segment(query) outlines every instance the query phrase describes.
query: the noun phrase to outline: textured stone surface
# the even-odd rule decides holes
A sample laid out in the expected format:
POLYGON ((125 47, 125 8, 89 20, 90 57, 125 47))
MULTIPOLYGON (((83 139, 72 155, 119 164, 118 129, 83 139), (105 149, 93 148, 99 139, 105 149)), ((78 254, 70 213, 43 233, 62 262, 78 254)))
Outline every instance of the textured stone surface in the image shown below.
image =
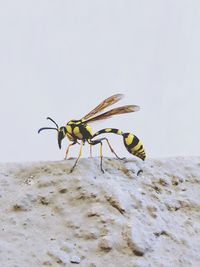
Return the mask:
POLYGON ((136 159, 120 161, 113 159, 104 159, 105 174, 100 173, 99 158, 89 159, 81 159, 77 167, 71 175, 69 171, 75 160, 55 162, 47 162, 16 164, 0 164, 0 201, 1 205, 0 236, 0 261, 2 266, 10 267, 61 266, 101 267, 106 266, 145 267, 149 266, 164 267, 179 267, 199 266, 200 258, 200 158, 173 158, 158 160, 148 160, 144 163, 136 159))

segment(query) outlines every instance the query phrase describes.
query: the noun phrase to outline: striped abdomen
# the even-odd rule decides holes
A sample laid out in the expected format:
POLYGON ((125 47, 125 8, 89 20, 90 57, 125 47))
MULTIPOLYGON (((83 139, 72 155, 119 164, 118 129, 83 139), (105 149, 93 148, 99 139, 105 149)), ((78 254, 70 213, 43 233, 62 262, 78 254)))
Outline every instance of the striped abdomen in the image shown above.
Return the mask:
POLYGON ((129 152, 130 153, 142 159, 143 160, 145 160, 146 156, 145 151, 143 147, 142 143, 134 134, 130 133, 124 133, 123 136, 124 140, 124 144, 127 149, 129 152))
POLYGON ((121 130, 117 129, 110 128, 106 128, 104 129, 99 131, 94 134, 92 138, 93 138, 101 134, 108 133, 112 133, 116 134, 121 135, 123 136, 124 144, 129 153, 130 153, 142 159, 143 160, 145 160, 146 156, 145 151, 143 147, 142 143, 134 134, 130 133, 123 133, 121 130))

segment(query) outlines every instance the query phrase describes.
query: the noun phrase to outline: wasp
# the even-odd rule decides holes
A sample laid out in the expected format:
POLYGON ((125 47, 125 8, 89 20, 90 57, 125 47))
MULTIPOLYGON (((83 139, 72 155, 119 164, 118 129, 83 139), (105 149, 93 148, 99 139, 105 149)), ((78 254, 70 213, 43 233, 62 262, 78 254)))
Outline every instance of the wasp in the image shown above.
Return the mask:
POLYGON ((125 159, 119 157, 114 150, 111 145, 108 139, 104 137, 96 139, 96 137, 102 134, 112 133, 122 136, 124 144, 129 153, 140 158, 140 159, 145 160, 146 155, 142 143, 137 136, 132 133, 123 133, 121 130, 113 128, 106 128, 99 131, 93 134, 90 124, 94 122, 110 118, 114 115, 129 113, 139 111, 140 107, 136 105, 127 105, 115 108, 112 109, 106 112, 102 113, 106 108, 116 103, 123 98, 123 94, 116 94, 104 100, 96 107, 81 119, 77 120, 71 120, 64 126, 59 127, 57 123, 51 118, 47 116, 47 119, 54 123, 55 127, 44 127, 39 129, 38 132, 39 133, 44 130, 57 130, 57 135, 58 145, 61 150, 61 141, 66 137, 71 141, 66 150, 65 157, 66 160, 68 155, 71 147, 76 144, 80 144, 80 148, 78 156, 70 172, 72 172, 76 166, 82 154, 82 148, 86 141, 90 146, 90 155, 92 158, 92 146, 100 144, 100 157, 101 161, 100 164, 101 170, 104 174, 104 172, 102 164, 103 160, 103 153, 102 151, 103 141, 107 142, 108 146, 113 154, 119 159, 125 159))

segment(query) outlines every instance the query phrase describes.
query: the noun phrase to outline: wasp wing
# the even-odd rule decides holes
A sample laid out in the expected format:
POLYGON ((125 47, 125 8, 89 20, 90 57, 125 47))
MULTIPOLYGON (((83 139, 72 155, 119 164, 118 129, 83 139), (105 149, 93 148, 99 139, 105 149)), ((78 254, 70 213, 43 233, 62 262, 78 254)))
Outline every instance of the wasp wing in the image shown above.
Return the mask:
POLYGON ((86 115, 82 118, 82 121, 85 121, 104 110, 106 108, 114 104, 123 98, 123 94, 115 94, 108 98, 103 101, 96 107, 86 115))
POLYGON ((102 120, 112 117, 114 115, 116 115, 128 113, 135 112, 140 110, 140 107, 136 105, 125 105, 127 106, 118 107, 97 116, 89 119, 85 121, 86 123, 90 122, 99 121, 97 120, 102 120))

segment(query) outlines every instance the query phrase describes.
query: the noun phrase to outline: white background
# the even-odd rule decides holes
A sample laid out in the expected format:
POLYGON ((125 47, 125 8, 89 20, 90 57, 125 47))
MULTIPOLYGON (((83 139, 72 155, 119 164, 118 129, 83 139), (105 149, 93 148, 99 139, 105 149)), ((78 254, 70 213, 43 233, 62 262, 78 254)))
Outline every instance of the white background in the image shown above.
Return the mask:
MULTIPOLYGON (((37 135, 37 129, 43 126, 53 126, 45 118, 50 116, 63 126, 68 120, 80 118, 105 98, 115 93, 124 93, 126 97, 119 105, 126 104, 137 104, 141 106, 141 112, 120 116, 94 125, 94 131, 108 126, 119 128, 124 131, 131 131, 142 140, 147 152, 148 157, 199 155, 199 146, 200 126, 199 120, 200 110, 200 1, 190 0, 100 0, 83 0, 79 1, 59 0, 0 0, 0 122, 1 126, 0 147, 0 161, 58 160, 63 158, 68 141, 64 140, 62 152, 58 148, 55 131, 47 131, 37 135)), ((112 144, 121 156, 130 156, 123 146, 121 136, 108 135, 112 144)), ((76 155, 78 147, 72 149, 71 156, 76 155)), ((105 145, 105 155, 111 156, 105 145)), ((85 147, 85 156, 87 156, 89 148, 85 147)), ((98 148, 94 148, 95 155, 98 155, 98 148)))

